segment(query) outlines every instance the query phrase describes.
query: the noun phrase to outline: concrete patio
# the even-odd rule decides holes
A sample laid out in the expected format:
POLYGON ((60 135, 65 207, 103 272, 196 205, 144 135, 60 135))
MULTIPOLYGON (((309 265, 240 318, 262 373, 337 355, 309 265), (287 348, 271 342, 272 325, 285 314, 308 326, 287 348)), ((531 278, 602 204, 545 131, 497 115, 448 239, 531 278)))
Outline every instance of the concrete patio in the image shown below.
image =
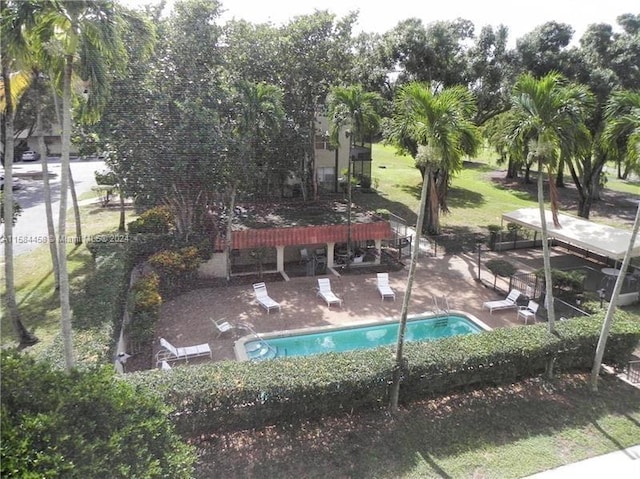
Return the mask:
MULTIPOLYGON (((156 332, 157 338, 164 337, 178 347, 208 342, 212 349, 214 361, 229 359, 235 359, 233 348, 236 337, 228 333, 219 336, 210 318, 226 320, 233 324, 248 322, 258 333, 332 325, 343 325, 380 319, 400 317, 408 271, 408 265, 402 270, 389 273, 390 286, 396 291, 396 301, 382 301, 376 287, 375 273, 367 274, 348 273, 337 276, 331 273, 322 277, 330 277, 333 292, 344 301, 341 307, 329 307, 316 295, 317 277, 295 277, 288 280, 266 281, 269 295, 281 305, 281 312, 273 311, 269 314, 256 303, 251 284, 199 289, 184 294, 163 304, 156 332)), ((498 292, 493 289, 493 275, 483 267, 481 272, 482 282, 477 281, 477 257, 475 253, 439 256, 435 257, 424 254, 420 256, 408 314, 431 312, 434 307, 433 297, 447 297, 450 309, 464 311, 473 315, 492 328, 509 327, 522 324, 515 310, 494 311, 492 315, 481 305, 487 300, 504 299, 509 284, 498 277, 498 292)), ((512 262, 520 272, 530 272, 542 267, 542 249, 526 249, 499 253, 483 252, 482 263, 497 255, 512 262)), ((555 246, 552 250, 552 268, 587 266, 599 270, 603 265, 568 252, 555 246)))

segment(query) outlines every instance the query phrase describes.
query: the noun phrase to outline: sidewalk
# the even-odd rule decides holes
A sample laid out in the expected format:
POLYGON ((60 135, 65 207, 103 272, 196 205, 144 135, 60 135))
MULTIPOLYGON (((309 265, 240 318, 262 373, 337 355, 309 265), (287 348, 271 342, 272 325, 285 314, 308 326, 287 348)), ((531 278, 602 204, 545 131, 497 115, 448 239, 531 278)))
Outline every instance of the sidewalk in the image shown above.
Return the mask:
POLYGON ((608 477, 619 479, 640 479, 640 444, 626 449, 606 454, 556 468, 529 476, 524 479, 570 479, 574 478, 587 479, 598 479, 608 477))

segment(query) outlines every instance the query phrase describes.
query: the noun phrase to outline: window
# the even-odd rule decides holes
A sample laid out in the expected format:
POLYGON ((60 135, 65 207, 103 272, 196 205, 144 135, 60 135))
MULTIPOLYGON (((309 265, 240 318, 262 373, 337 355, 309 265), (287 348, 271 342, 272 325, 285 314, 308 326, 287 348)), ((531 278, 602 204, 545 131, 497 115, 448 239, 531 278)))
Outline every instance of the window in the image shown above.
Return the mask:
POLYGON ((329 140, 329 136, 326 134, 316 134, 315 139, 315 149, 318 150, 332 150, 329 140))
POLYGON ((327 184, 331 186, 335 183, 335 169, 332 167, 317 167, 317 179, 318 183, 323 184, 327 184))

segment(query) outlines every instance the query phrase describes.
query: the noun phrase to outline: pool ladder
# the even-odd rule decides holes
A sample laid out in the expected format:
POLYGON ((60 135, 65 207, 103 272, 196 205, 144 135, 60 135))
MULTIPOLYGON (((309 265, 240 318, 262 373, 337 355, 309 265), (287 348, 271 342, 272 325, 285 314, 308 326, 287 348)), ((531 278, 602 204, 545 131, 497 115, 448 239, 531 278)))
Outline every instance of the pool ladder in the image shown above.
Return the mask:
POLYGON ((449 316, 450 308, 448 301, 448 299, 445 295, 440 298, 441 307, 436 296, 433 296, 434 307, 433 312, 437 315, 449 316))
POLYGON ((253 360, 260 361, 268 359, 273 359, 277 354, 277 348, 272 346, 265 340, 261 336, 258 332, 254 330, 252 326, 248 323, 244 322, 238 322, 238 328, 248 330, 251 334, 260 344, 260 346, 251 352, 259 352, 257 355, 251 358, 253 360))

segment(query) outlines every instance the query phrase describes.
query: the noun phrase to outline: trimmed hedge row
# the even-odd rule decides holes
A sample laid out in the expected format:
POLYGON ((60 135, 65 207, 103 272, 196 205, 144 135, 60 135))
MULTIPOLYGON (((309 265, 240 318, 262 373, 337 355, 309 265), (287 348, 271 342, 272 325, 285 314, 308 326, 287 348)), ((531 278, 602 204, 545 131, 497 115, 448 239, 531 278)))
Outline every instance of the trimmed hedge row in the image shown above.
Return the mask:
MULTIPOLYGON (((394 364, 393 348, 385 347, 373 350, 274 360, 257 363, 229 361, 176 368, 170 371, 149 371, 125 375, 127 380, 140 387, 148 387, 161 395, 165 403, 171 405, 178 430, 185 434, 204 433, 221 430, 237 430, 273 424, 293 423, 301 420, 363 409, 379 408, 386 405, 394 364)), ((603 318, 602 316, 572 319, 558 324, 557 335, 549 335, 546 324, 497 329, 479 334, 455 337, 432 342, 405 344, 407 364, 400 397, 404 402, 441 395, 456 389, 488 384, 505 384, 542 373, 549 358, 555 358, 558 370, 588 370, 591 366, 603 318)), ((623 312, 618 312, 608 340, 605 363, 619 367, 623 366, 640 340, 640 325, 623 312)))

